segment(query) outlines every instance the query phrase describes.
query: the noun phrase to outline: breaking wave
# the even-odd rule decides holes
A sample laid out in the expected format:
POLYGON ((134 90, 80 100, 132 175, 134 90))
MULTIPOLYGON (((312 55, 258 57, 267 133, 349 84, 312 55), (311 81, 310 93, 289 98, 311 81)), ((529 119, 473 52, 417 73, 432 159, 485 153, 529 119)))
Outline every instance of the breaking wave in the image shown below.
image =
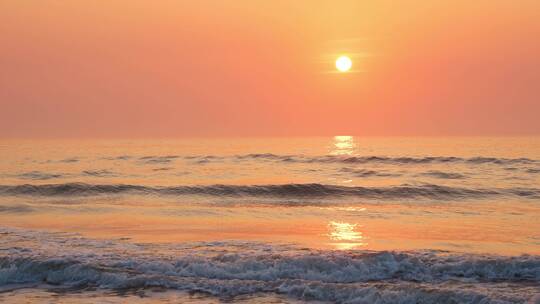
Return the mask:
POLYGON ((139 185, 117 184, 106 184, 100 185, 81 183, 67 183, 65 184, 55 184, 35 185, 29 184, 9 186, 0 184, 0 195, 62 196, 89 196, 113 194, 172 195, 170 196, 193 195, 247 197, 291 197, 326 198, 355 197, 381 199, 417 198, 438 199, 452 199, 473 198, 477 199, 500 196, 528 198, 536 199, 540 198, 540 188, 463 188, 429 184, 416 186, 410 185, 405 185, 381 187, 349 187, 333 185, 316 184, 246 185, 215 185, 158 187, 139 185))
POLYGON ((203 292, 220 297, 232 297, 245 294, 266 293, 285 294, 294 298, 342 303, 509 303, 522 303, 535 296, 540 279, 540 256, 525 256, 513 257, 449 253, 433 251, 394 252, 352 251, 327 251, 303 249, 290 246, 247 242, 215 242, 184 244, 138 244, 120 240, 96 240, 83 238, 79 236, 67 236, 3 229, 2 234, 6 236, 0 255, 0 287, 18 284, 48 284, 73 288, 136 289, 156 287, 167 289, 203 292))

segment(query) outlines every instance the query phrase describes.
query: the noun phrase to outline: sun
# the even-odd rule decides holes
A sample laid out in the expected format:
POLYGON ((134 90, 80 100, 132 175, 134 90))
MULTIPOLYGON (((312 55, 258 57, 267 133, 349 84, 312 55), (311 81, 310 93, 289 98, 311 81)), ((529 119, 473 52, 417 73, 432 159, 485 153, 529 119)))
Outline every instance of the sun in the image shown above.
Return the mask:
POLYGON ((346 72, 350 70, 352 66, 352 62, 350 58, 346 56, 340 56, 340 57, 336 59, 335 65, 338 71, 339 70, 341 72, 346 72))

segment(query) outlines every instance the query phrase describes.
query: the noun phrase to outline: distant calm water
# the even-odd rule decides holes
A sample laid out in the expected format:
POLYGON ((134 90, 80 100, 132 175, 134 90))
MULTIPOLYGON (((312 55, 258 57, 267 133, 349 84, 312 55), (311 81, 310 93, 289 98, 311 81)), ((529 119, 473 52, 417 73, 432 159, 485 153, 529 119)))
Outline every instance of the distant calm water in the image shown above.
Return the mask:
POLYGON ((272 138, 98 141, 0 141, 0 303, 216 303, 222 301, 245 303, 302 303, 307 301, 350 303, 539 303, 540 286, 540 138, 365 138, 338 136, 331 138, 272 138))

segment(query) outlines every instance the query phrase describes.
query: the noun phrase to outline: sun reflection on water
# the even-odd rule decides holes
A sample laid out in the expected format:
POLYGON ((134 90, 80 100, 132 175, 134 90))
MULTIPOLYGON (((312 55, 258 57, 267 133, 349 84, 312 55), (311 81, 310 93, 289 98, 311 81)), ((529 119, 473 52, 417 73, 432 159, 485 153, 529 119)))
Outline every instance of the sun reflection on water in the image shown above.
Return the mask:
POLYGON ((352 136, 334 136, 333 141, 333 146, 332 148, 331 155, 353 155, 355 151, 356 145, 354 141, 354 137, 352 136))
POLYGON ((364 242, 364 237, 362 234, 362 232, 356 231, 358 224, 354 224, 343 222, 330 221, 328 225, 329 231, 328 237, 332 240, 337 242, 332 243, 337 249, 342 250, 346 250, 355 248, 361 246, 365 246, 368 244, 364 242))

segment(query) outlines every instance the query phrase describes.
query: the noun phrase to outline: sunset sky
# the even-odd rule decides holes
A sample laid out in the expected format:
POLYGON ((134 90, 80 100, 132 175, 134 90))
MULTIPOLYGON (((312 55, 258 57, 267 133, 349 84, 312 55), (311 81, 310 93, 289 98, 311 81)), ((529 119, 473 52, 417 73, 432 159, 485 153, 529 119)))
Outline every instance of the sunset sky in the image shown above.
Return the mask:
POLYGON ((540 1, 492 1, 300 1, 136 1, 39 1, 1 0, 0 8, 0 137, 135 137, 301 135, 540 135, 540 1), (336 72, 334 61, 341 55, 348 55, 354 63, 350 72, 336 72))

